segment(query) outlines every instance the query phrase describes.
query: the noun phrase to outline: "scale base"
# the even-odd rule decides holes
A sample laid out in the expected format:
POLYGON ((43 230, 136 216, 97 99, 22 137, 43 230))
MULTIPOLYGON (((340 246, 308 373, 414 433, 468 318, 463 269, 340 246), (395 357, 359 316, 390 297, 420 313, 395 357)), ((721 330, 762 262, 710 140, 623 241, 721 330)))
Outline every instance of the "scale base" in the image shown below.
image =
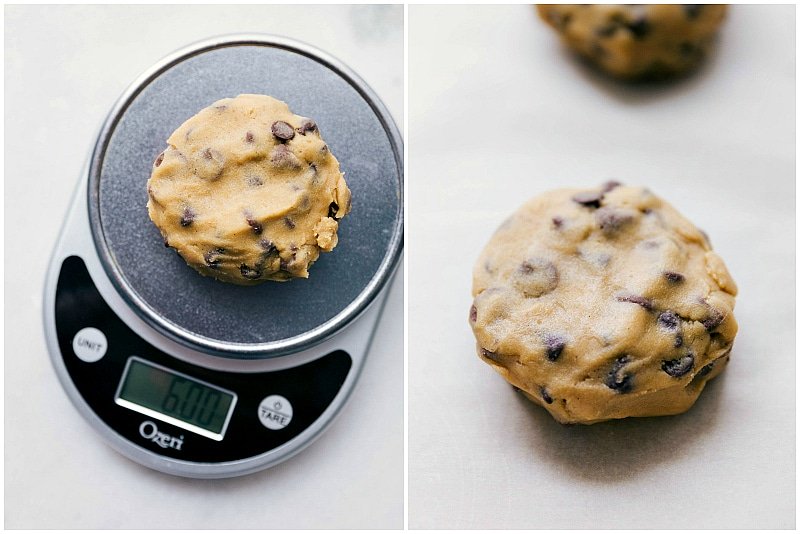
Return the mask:
MULTIPOLYGON (((252 473, 283 461, 309 445, 334 419, 352 390, 362 366, 385 296, 381 295, 365 313, 338 335, 305 352, 266 360, 233 360, 194 353, 162 336, 144 324, 129 325, 122 317, 135 324, 137 315, 123 308, 119 315, 101 294, 86 262, 80 255, 70 254, 51 267, 54 276, 48 292, 45 321, 52 360, 68 395, 84 417, 118 451, 139 463, 169 474, 198 478, 224 478, 252 473), (236 393, 237 401, 223 436, 217 438, 183 428, 181 423, 115 400, 115 393, 130 359, 137 359, 236 393)), ((93 275, 102 280, 102 271, 93 275)))

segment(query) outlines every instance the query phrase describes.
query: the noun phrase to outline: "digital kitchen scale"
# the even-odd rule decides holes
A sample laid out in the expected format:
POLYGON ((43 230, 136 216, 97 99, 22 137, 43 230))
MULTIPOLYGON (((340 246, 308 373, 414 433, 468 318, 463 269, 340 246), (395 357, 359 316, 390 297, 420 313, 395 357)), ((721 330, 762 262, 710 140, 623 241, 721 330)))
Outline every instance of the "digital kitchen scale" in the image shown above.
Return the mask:
POLYGON ((272 36, 237 35, 197 43, 164 59, 134 82, 117 102, 102 127, 80 181, 49 266, 44 297, 44 325, 50 355, 60 381, 80 413, 119 452, 144 465, 166 473, 197 478, 220 478, 247 474, 281 462, 307 446, 333 421, 356 383, 403 247, 403 141, 389 113, 373 91, 352 71, 333 58, 307 45, 272 36), (310 270, 310 278, 248 287, 225 284, 197 274, 173 249, 165 248, 160 233, 148 218, 146 185, 155 157, 164 149, 167 137, 184 121, 216 100, 245 93, 266 94, 287 102, 294 113, 313 118, 341 165, 352 193, 352 212, 343 219, 335 251, 323 253, 310 270))

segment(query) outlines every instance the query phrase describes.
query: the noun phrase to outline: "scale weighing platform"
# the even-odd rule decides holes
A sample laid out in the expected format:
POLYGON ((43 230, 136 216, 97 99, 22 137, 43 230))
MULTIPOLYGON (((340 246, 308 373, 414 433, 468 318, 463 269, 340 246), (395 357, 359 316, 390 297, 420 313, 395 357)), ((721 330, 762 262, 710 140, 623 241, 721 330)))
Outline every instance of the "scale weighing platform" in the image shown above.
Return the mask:
POLYGON ((333 58, 305 44, 273 36, 247 35, 224 37, 198 43, 165 58, 133 83, 117 102, 102 127, 75 194, 48 270, 44 299, 44 327, 52 363, 70 399, 95 430, 115 449, 141 464, 169 474, 200 478, 220 478, 248 474, 281 462, 311 443, 336 417, 356 383, 403 248, 403 140, 383 103, 355 73, 333 58), (294 113, 314 118, 340 164, 353 195, 352 210, 340 225, 338 246, 314 263, 309 279, 244 287, 222 283, 195 273, 163 240, 147 214, 147 184, 153 160, 164 148, 167 137, 184 121, 218 99, 245 93, 266 94, 287 102, 294 113))

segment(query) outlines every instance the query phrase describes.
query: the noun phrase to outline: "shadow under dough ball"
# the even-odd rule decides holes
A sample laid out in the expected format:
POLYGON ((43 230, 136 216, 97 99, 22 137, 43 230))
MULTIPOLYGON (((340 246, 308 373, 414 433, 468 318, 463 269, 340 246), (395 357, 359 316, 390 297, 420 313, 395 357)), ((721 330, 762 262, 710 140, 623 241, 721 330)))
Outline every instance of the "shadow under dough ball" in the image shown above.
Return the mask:
POLYGON ((559 33, 563 42, 570 48, 604 71, 618 78, 632 80, 643 80, 669 78, 691 70, 701 62, 725 16, 727 5, 599 5, 586 4, 582 5, 537 5, 539 16, 559 33))
POLYGON ((149 199, 147 206, 150 218, 161 232, 165 245, 174 248, 192 268, 204 275, 239 285, 253 285, 268 280, 279 281, 309 277, 308 268, 316 261, 321 251, 329 252, 337 245, 339 221, 351 210, 351 196, 338 162, 321 137, 319 129, 313 120, 293 114, 285 103, 265 95, 241 95, 217 101, 181 125, 168 139, 168 148, 156 157, 147 187, 149 199))
POLYGON ((563 189, 548 192, 527 202, 495 232, 474 266, 472 294, 474 298, 468 319, 474 333, 480 358, 534 402, 542 406, 559 422, 589 424, 612 419, 679 414, 691 408, 708 382, 726 367, 738 327, 733 312, 737 288, 720 257, 713 251, 707 236, 668 204, 643 187, 625 187, 613 181, 593 190, 563 189))

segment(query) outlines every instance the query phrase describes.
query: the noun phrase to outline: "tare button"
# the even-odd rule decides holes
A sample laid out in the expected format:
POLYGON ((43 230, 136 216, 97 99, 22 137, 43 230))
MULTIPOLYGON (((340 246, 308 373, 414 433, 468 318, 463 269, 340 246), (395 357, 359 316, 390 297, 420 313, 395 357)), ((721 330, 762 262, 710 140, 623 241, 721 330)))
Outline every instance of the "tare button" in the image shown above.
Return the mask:
POLYGON ((75 336, 72 343, 73 350, 77 357, 83 361, 88 363, 92 363, 101 359, 105 354, 107 350, 107 340, 102 331, 92 327, 88 327, 80 330, 75 336))
POLYGON ((282 396, 278 395, 270 395, 262 400, 258 409, 258 415, 259 419, 264 426, 271 430, 279 430, 284 428, 290 423, 293 413, 292 407, 288 400, 282 396))

